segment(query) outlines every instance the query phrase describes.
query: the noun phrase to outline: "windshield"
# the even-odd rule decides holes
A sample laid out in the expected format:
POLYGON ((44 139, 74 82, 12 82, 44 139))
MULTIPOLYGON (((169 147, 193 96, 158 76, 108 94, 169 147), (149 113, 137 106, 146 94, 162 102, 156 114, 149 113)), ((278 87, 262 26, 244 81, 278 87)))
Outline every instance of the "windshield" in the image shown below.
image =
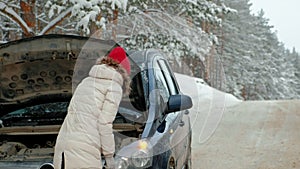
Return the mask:
POLYGON ((41 125, 50 125, 61 124, 63 121, 66 114, 68 105, 70 103, 66 102, 56 102, 54 103, 48 103, 36 105, 17 110, 7 114, 2 117, 1 120, 2 126, 8 127, 15 126, 25 126, 32 125, 30 126, 41 125))

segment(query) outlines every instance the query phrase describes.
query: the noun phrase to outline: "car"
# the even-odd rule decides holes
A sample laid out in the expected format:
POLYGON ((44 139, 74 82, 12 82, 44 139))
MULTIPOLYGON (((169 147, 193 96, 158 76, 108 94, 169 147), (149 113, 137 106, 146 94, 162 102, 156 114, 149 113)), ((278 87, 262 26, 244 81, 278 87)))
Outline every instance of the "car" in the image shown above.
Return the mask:
MULTIPOLYGON (((67 113, 67 108, 73 92, 82 79, 87 76, 90 67, 94 64, 96 59, 107 54, 112 47, 119 46, 114 41, 110 41, 71 35, 59 35, 49 34, 15 41, 0 45, 0 79, 1 84, 0 97, 0 168, 46 168, 51 166, 56 138, 61 125, 67 113)), ((175 77, 166 58, 161 51, 154 49, 128 51, 132 71, 131 75, 132 81, 130 94, 123 97, 116 117, 113 124, 116 148, 115 158, 116 168, 122 169, 143 168, 175 169, 190 168, 191 136, 191 126, 189 116, 189 110, 192 106, 192 101, 190 97, 181 93, 175 77)))

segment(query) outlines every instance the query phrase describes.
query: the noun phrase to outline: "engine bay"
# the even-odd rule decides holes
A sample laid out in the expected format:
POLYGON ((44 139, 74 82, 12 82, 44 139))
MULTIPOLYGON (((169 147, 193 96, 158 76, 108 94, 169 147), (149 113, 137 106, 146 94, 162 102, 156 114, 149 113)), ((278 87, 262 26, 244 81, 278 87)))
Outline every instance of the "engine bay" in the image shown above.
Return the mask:
MULTIPOLYGON (((55 105, 56 109, 51 109, 51 104, 43 105, 38 106, 41 109, 34 109, 34 107, 24 108, 27 110, 19 110, 8 114, 1 118, 0 126, 0 162, 15 162, 19 161, 26 162, 43 161, 47 162, 52 160, 54 153, 54 148, 57 135, 66 112, 64 111, 57 111, 57 108, 66 110, 68 104, 64 103, 56 103, 55 105), (51 116, 46 114, 51 114, 50 109, 55 111, 51 116), (47 110, 43 109, 47 107, 47 110), (39 112, 43 110, 43 113, 39 112)), ((133 113, 132 111, 121 107, 113 124, 115 138, 116 152, 122 147, 131 143, 139 138, 143 130, 143 125, 132 121, 134 116, 135 117, 139 116, 133 113)))

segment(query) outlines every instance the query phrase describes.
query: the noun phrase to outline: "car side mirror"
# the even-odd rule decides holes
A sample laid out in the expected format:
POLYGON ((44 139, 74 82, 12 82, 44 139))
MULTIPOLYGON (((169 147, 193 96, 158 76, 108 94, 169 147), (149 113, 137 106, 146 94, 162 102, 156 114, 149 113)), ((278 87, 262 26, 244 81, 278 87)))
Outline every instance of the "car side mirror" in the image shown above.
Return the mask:
POLYGON ((167 108, 166 113, 174 112, 176 111, 185 110, 191 108, 193 105, 191 98, 189 96, 185 95, 177 94, 179 95, 172 95, 170 96, 167 104, 167 108))

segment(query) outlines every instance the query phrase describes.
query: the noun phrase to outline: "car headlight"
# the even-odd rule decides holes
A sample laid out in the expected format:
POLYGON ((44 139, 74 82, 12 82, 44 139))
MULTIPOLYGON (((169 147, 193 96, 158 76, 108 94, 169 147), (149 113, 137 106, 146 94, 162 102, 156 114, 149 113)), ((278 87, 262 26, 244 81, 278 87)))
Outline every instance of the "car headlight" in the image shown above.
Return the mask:
POLYGON ((118 169, 137 168, 145 168, 151 166, 152 162, 152 150, 150 145, 148 141, 144 140, 140 140, 135 142, 134 142, 124 147, 116 154, 116 158, 115 163, 116 161, 115 167, 118 169))
POLYGON ((119 169, 127 169, 129 165, 129 163, 128 158, 124 157, 120 157, 122 158, 118 158, 116 161, 116 167, 114 168, 119 169))
POLYGON ((150 164, 151 158, 147 152, 143 150, 138 150, 140 151, 135 152, 132 157, 131 160, 132 163, 134 167, 139 168, 144 167, 150 164))

